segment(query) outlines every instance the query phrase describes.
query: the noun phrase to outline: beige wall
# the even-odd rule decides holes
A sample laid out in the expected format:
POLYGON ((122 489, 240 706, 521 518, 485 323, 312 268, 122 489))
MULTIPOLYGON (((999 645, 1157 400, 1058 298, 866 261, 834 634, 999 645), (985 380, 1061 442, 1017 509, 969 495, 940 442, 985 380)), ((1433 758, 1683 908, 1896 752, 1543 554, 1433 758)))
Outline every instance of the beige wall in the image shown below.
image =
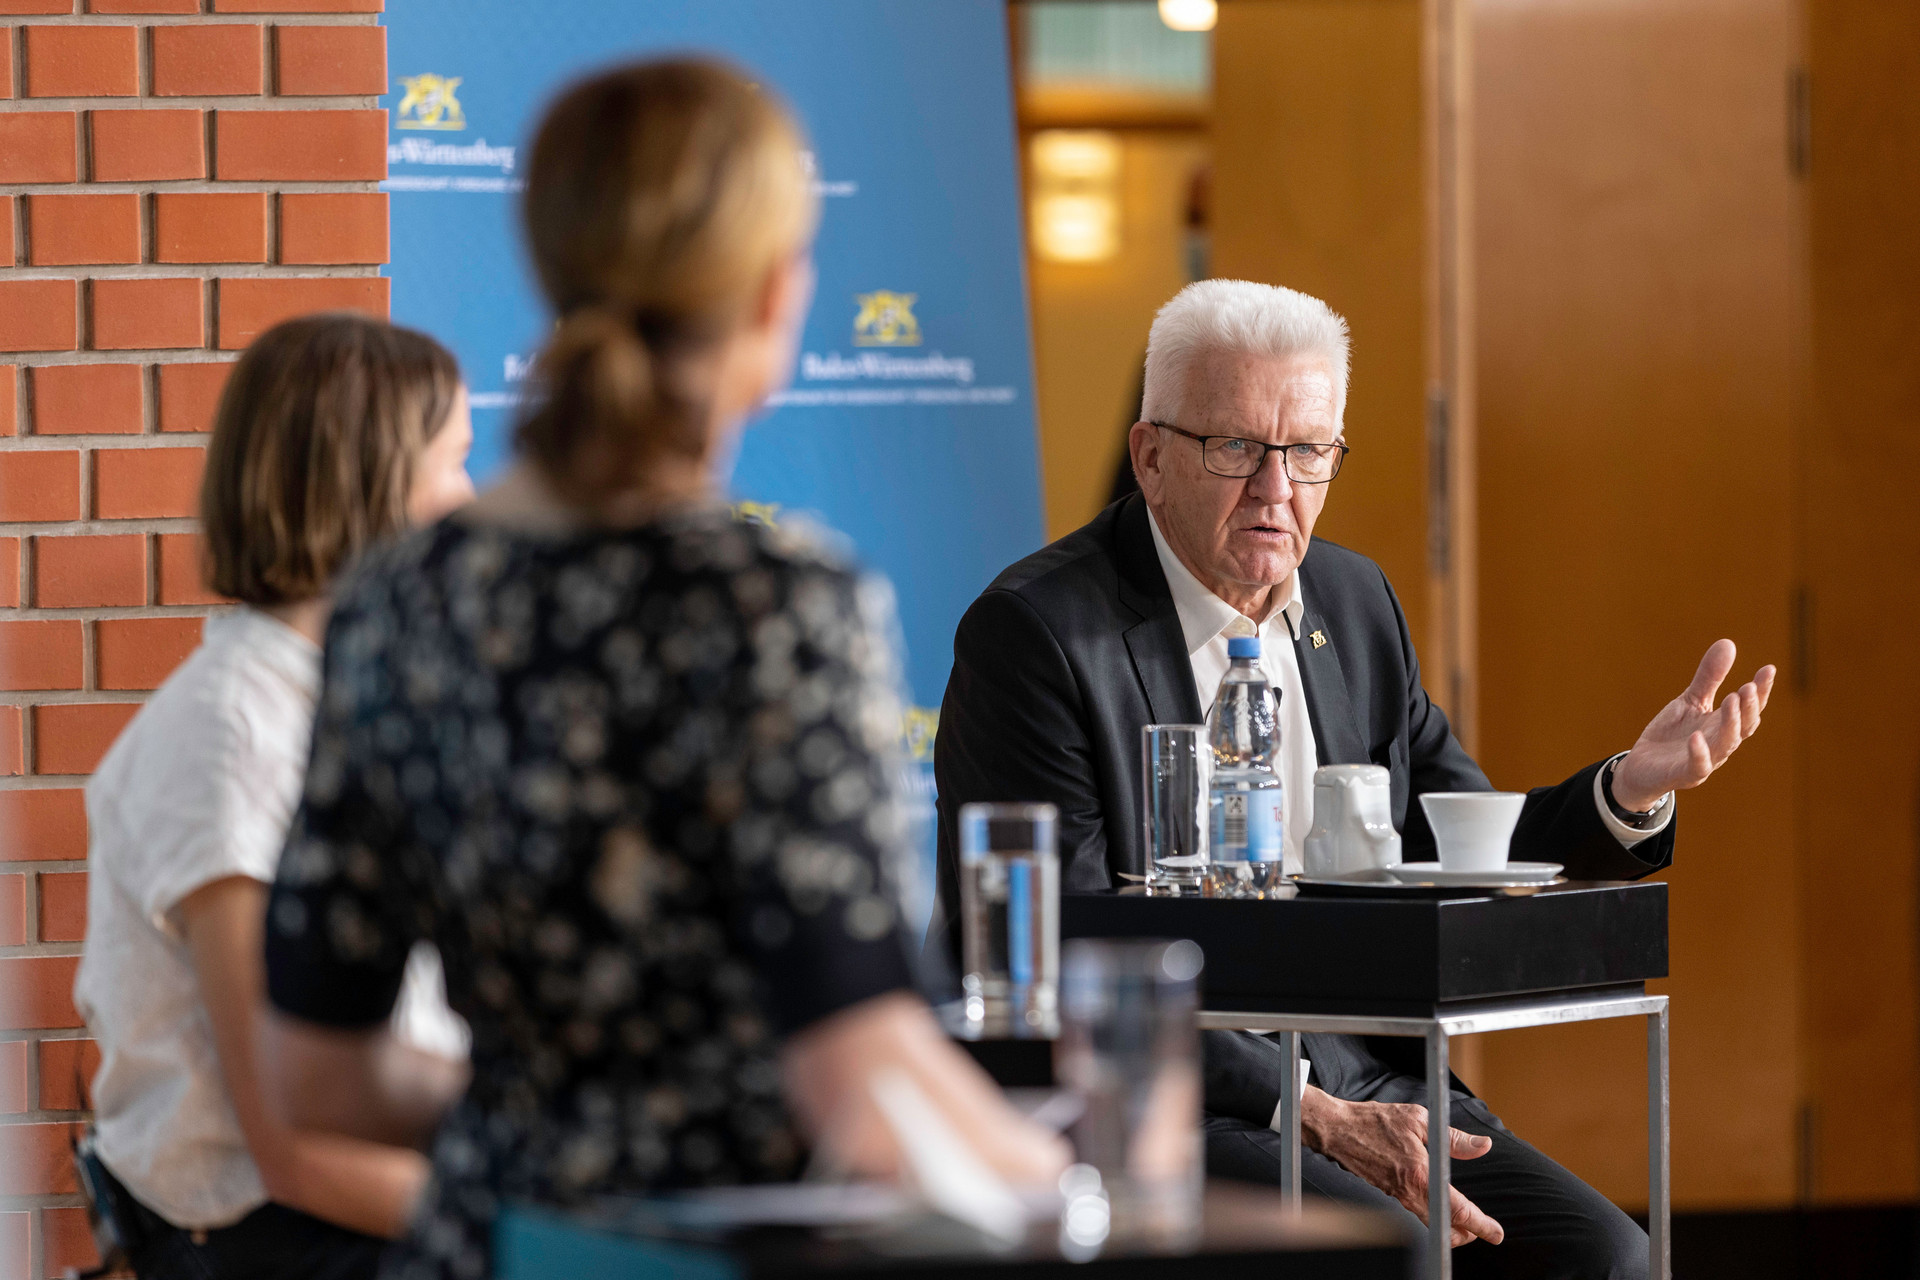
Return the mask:
POLYGON ((1122 245, 1117 257, 1096 264, 1031 261, 1031 286, 1043 483, 1049 537, 1059 537, 1089 520, 1105 503, 1122 448, 1122 424, 1138 408, 1127 403, 1135 390, 1151 321, 1158 308, 1187 282, 1184 252, 1184 218, 1189 178, 1206 157, 1205 138, 1196 130, 1130 130, 1121 132, 1122 245))

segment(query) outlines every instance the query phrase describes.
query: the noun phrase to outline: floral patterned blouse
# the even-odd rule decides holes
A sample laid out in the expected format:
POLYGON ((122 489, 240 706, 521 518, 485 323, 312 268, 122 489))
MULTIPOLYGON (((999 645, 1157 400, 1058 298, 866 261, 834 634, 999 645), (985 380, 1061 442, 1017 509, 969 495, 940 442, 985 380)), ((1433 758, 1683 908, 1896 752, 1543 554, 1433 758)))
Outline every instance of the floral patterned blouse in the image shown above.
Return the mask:
POLYGON ((892 879, 905 848, 889 596, 801 538, 704 508, 633 529, 547 537, 446 521, 375 554, 341 591, 333 616, 306 790, 271 897, 266 938, 270 997, 284 1012, 327 1025, 368 1028, 387 1019, 416 939, 440 948, 451 1003, 472 1025, 473 1082, 436 1137, 433 1181, 411 1235, 387 1255, 388 1279, 476 1280, 489 1272, 490 1225, 504 1200, 565 1204, 605 1193, 784 1179, 795 1175, 805 1152, 781 1099, 776 1057, 782 1037, 850 1004, 913 984, 892 879))

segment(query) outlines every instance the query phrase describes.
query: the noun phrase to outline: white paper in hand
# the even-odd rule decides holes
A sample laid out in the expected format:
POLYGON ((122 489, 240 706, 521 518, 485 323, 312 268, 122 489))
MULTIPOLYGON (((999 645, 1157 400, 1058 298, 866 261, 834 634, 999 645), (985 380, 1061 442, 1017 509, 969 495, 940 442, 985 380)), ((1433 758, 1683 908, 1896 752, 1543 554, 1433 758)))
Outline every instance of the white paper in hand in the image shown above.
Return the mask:
POLYGON ((899 1069, 888 1069, 871 1076, 868 1087, 892 1130, 920 1192, 937 1211, 1006 1243, 1016 1243, 1025 1235, 1026 1213, 1018 1196, 1008 1184, 971 1149, 912 1078, 899 1069))

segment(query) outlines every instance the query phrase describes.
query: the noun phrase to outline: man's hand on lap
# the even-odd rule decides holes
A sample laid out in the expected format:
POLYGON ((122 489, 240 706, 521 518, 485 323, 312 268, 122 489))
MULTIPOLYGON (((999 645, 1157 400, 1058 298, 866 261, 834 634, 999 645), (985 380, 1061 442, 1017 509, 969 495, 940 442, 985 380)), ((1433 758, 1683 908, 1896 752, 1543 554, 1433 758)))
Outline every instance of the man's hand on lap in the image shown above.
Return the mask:
MULTIPOLYGON (((1304 1143, 1396 1200, 1425 1223, 1428 1216, 1428 1110, 1420 1105, 1343 1101, 1311 1086, 1302 1101, 1302 1134, 1304 1143)), ((1479 1237, 1497 1245, 1504 1237, 1504 1229, 1456 1188, 1451 1188, 1451 1243, 1455 1248, 1479 1237)), ((1451 1129, 1451 1159, 1475 1159, 1491 1149, 1491 1138, 1451 1129)))
POLYGON ((1737 653, 1733 641, 1722 639, 1709 646, 1688 689, 1662 709, 1643 731, 1632 750, 1616 764, 1611 784, 1614 799, 1629 810, 1646 811, 1669 792, 1698 786, 1730 757, 1743 741, 1757 730, 1774 682, 1775 667, 1763 666, 1753 679, 1725 697, 1716 711, 1713 700, 1732 668, 1737 653))

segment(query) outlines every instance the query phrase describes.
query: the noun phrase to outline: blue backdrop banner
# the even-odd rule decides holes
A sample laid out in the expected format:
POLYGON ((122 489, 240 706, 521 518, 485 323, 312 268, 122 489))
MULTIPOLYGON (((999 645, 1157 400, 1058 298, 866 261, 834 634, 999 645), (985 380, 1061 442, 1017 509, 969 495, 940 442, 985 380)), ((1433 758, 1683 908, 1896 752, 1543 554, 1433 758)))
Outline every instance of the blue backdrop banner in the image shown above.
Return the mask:
POLYGON ((502 465, 519 390, 549 320, 526 273, 517 225, 519 183, 529 137, 543 103, 569 78, 623 59, 686 50, 724 55, 780 89, 809 130, 824 215, 816 247, 819 284, 792 386, 748 433, 735 474, 734 496, 773 515, 805 511, 850 537, 862 562, 890 577, 900 598, 917 749, 923 754, 951 663, 951 635, 964 608, 998 571, 1043 540, 1005 15, 1003 0, 645 0, 396 0, 388 8, 393 317, 444 339, 461 359, 475 402, 475 476, 482 482, 502 465))

